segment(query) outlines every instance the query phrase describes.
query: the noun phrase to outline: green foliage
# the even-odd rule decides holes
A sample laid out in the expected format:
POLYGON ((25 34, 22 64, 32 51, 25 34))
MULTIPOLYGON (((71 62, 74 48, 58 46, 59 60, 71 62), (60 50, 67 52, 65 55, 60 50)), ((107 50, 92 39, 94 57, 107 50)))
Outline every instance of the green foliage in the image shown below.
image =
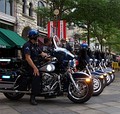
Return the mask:
MULTIPOLYGON (((118 29, 120 24, 119 20, 120 18, 120 1, 118 0, 79 0, 78 5, 78 6, 74 12, 73 11, 74 16, 74 20, 77 26, 82 27, 80 26, 84 24, 87 25, 88 36, 88 42, 91 36, 92 37, 97 37, 102 46, 103 45, 104 45, 103 39, 104 39, 108 42, 109 40, 111 43, 108 43, 108 45, 110 44, 113 48, 113 44, 112 46, 111 44, 114 39, 115 40, 119 42, 119 37, 115 35, 119 34, 118 33, 118 29), (116 40, 115 38, 116 36, 116 40)), ((114 47, 116 44, 114 42, 113 41, 114 47)), ((117 44, 118 46, 120 43, 119 44, 117 44)))
POLYGON ((59 10, 59 13, 57 17, 59 19, 66 19, 67 21, 71 20, 67 18, 67 17, 70 12, 74 7, 75 5, 74 6, 75 2, 76 1, 78 0, 49 0, 47 1, 48 7, 47 8, 43 7, 44 8, 37 8, 36 10, 39 15, 42 15, 50 20, 52 20, 56 18, 56 16, 54 14, 54 10, 57 9, 59 10))

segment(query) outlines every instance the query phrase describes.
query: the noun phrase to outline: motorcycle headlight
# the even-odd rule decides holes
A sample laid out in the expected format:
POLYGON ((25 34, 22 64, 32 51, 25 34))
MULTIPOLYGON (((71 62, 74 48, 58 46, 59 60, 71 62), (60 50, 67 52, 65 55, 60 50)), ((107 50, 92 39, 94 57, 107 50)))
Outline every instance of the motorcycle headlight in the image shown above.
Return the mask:
POLYGON ((109 74, 112 74, 112 72, 109 72, 109 74))
POLYGON ((105 77, 102 75, 99 77, 102 79, 105 77))
POLYGON ((116 70, 112 70, 113 74, 115 71, 116 70))
POLYGON ((52 64, 48 64, 46 68, 48 72, 49 71, 50 73, 50 71, 54 71, 55 70, 55 66, 52 64))
POLYGON ((106 72, 105 74, 104 72, 103 76, 107 76, 106 72))
POLYGON ((89 83, 90 81, 91 83, 91 78, 86 78, 85 81, 89 83))

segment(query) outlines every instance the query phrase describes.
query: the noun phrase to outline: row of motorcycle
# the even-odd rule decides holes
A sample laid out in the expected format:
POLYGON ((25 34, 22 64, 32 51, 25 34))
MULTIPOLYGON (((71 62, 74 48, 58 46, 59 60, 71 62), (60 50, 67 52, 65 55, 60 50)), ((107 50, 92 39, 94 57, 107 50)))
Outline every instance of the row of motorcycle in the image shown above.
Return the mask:
POLYGON ((92 60, 94 59, 89 59, 89 60, 88 64, 86 61, 86 65, 85 67, 82 71, 87 73, 93 77, 93 96, 97 96, 101 94, 106 86, 110 85, 115 79, 115 69, 114 71, 111 67, 107 67, 107 62, 103 59, 100 61, 96 59, 92 60))
MULTIPOLYGON (((83 61, 86 63, 85 67, 81 70, 79 66, 81 65, 78 62, 78 57, 70 52, 64 48, 59 47, 58 37, 54 36, 52 40, 53 40, 54 48, 52 51, 50 58, 51 58, 49 61, 43 60, 38 65, 39 70, 41 73, 41 78, 42 80, 40 85, 41 89, 38 96, 40 97, 49 98, 55 98, 60 96, 67 95, 68 99, 75 103, 83 103, 88 101, 93 95, 97 96, 101 94, 105 88, 107 86, 114 81, 115 77, 114 70, 111 68, 106 66, 107 61, 103 59, 100 61, 96 59, 89 59, 89 61, 83 61)), ((16 100, 21 99, 25 94, 30 96, 31 92, 31 78, 32 77, 28 76, 28 72, 24 70, 24 68, 21 64, 22 59, 21 61, 15 58, 10 58, 8 59, 0 59, 2 64, 0 64, 0 92, 2 92, 5 96, 7 98, 11 100, 16 100)))
POLYGON ((115 70, 110 67, 109 64, 107 57, 107 54, 106 53, 99 50, 91 51, 87 44, 85 43, 83 44, 81 44, 81 46, 77 54, 79 63, 77 66, 77 69, 80 71, 86 72, 87 73, 93 77, 93 96, 97 96, 101 94, 106 86, 110 85, 115 79, 115 70))

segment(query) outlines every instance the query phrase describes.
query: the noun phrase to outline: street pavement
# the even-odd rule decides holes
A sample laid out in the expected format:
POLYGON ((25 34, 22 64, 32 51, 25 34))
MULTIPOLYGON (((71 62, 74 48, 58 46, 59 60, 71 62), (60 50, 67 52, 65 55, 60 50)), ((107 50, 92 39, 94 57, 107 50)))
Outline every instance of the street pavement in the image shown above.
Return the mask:
POLYGON ((52 99, 37 98, 38 102, 38 104, 37 106, 33 106, 29 104, 29 96, 25 96, 21 99, 17 101, 11 101, 6 98, 5 97, 1 92, 0 95, 0 114, 114 114, 120 114, 120 70, 118 73, 118 71, 114 74, 116 74, 116 78, 115 81, 105 88, 101 95, 92 97, 90 100, 83 104, 75 104, 68 99, 68 98, 64 96, 65 97, 59 97, 52 99))

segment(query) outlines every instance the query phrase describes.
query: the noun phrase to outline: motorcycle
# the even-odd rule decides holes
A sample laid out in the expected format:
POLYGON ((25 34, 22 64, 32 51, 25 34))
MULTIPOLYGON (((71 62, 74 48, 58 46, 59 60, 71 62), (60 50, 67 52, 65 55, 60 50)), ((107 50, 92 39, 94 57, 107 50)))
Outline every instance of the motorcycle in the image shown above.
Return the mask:
MULTIPOLYGON (((40 72, 41 72, 41 76, 42 80, 41 85, 41 90, 38 96, 40 97, 51 98, 59 96, 64 96, 62 95, 67 94, 67 96, 72 102, 77 103, 82 103, 86 102, 92 97, 93 91, 93 81, 91 76, 86 73, 82 72, 73 72, 75 67, 75 59, 74 55, 67 50, 58 46, 56 42, 56 38, 59 38, 56 36, 53 37, 54 49, 52 53, 52 57, 51 60, 37 66, 38 67, 40 72)), ((23 68, 18 69, 19 67, 20 66, 16 67, 18 65, 16 65, 14 69, 1 69, 0 74, 0 92, 2 92, 8 99, 15 100, 21 99, 24 95, 25 94, 31 95, 31 78, 27 76, 27 72, 25 72, 23 68)), ((13 63, 11 59, 10 59, 6 62, 16 64, 15 61, 13 63)))
POLYGON ((90 65, 92 64, 90 64, 92 59, 90 59, 88 63, 85 61, 84 62, 86 63, 85 67, 82 71, 87 73, 93 77, 93 96, 97 96, 101 94, 103 91, 106 85, 106 81, 105 76, 107 74, 103 73, 99 73, 95 71, 93 71, 93 67, 90 65))
POLYGON ((87 48, 83 48, 81 47, 78 53, 78 57, 77 58, 79 62, 78 66, 77 64, 77 68, 80 72, 81 71, 85 72, 92 76, 93 80, 93 96, 97 96, 101 94, 102 93, 104 89, 106 84, 106 79, 105 81, 104 75, 107 75, 103 73, 99 73, 95 71, 93 71, 93 68, 91 64, 93 62, 90 60, 93 60, 89 57, 91 57, 88 52, 88 49, 87 48))
POLYGON ((108 75, 105 76, 107 84, 106 82, 106 84, 107 86, 111 84, 114 80, 115 78, 114 71, 111 71, 113 70, 106 68, 108 67, 104 68, 103 64, 102 66, 104 60, 102 58, 102 61, 100 63, 96 58, 94 62, 93 61, 94 65, 93 64, 94 68, 94 71, 101 73, 106 73, 108 75), (98 61, 98 65, 97 63, 98 61))
POLYGON ((112 83, 115 79, 115 70, 110 67, 107 66, 108 62, 107 58, 106 60, 104 59, 103 58, 100 65, 100 69, 103 71, 106 71, 110 74, 112 79, 111 81, 112 83))

